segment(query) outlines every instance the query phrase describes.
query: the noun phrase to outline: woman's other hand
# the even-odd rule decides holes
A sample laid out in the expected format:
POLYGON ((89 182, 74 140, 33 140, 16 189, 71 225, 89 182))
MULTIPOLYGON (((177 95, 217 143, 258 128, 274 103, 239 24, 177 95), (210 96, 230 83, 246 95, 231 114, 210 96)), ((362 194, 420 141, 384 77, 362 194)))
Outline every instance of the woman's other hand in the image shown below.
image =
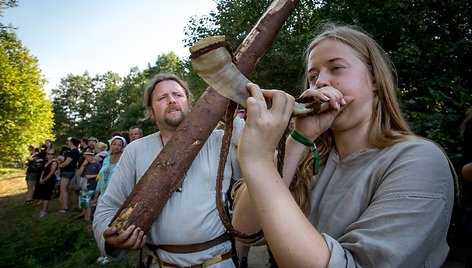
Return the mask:
POLYGON ((274 155, 276 147, 286 128, 290 119, 293 110, 294 98, 283 91, 275 90, 262 90, 255 84, 249 83, 247 87, 251 95, 247 102, 247 117, 245 126, 239 142, 238 152, 240 164, 242 162, 252 165, 256 162, 260 163, 264 162, 269 164, 274 162, 274 155), (269 109, 267 106, 266 98, 273 104, 269 109))

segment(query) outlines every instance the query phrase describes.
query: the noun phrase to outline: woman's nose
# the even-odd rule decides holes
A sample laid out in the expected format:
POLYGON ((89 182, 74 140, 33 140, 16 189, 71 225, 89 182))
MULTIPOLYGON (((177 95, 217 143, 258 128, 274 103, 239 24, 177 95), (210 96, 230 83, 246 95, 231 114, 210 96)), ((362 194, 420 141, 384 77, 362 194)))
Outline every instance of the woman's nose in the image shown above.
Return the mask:
POLYGON ((320 73, 318 76, 315 84, 316 88, 320 88, 325 87, 330 85, 328 77, 328 75, 323 73, 320 73))

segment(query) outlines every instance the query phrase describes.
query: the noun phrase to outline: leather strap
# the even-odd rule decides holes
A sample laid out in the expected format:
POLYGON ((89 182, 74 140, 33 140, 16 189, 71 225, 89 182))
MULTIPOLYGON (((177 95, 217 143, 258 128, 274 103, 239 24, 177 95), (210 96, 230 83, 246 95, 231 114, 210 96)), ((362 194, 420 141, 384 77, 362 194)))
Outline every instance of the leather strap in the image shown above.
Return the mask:
POLYGON ((189 253, 202 251, 210 248, 227 241, 230 240, 230 237, 226 232, 224 233, 218 237, 209 241, 195 244, 183 245, 157 245, 147 244, 147 246, 150 250, 154 252, 158 249, 161 249, 168 252, 173 253, 189 253))
MULTIPOLYGON (((223 197, 222 191, 223 185, 224 176, 224 172, 231 142, 232 133, 233 129, 233 125, 234 113, 237 106, 236 102, 230 101, 226 112, 225 119, 225 128, 222 143, 218 168, 215 188, 216 194, 216 206, 220 219, 225 227, 227 231, 233 237, 242 238, 247 243, 251 244, 256 242, 262 238, 263 234, 262 229, 257 232, 252 234, 248 234, 241 232, 237 230, 232 226, 231 221, 223 203, 222 197, 223 197)), ((281 155, 280 153, 277 155, 281 155)))

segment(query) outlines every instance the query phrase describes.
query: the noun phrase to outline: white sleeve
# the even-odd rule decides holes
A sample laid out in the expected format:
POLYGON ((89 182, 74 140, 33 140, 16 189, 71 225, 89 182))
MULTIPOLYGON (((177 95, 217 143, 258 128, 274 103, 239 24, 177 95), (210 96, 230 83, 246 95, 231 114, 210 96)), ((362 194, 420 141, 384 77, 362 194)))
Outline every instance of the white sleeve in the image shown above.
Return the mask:
POLYGON ((242 173, 239 164, 237 156, 237 150, 240 136, 241 136, 243 128, 244 128, 245 121, 241 118, 239 117, 235 117, 233 121, 233 130, 231 139, 231 143, 229 155, 229 158, 231 162, 231 166, 233 171, 232 179, 234 180, 238 180, 242 177, 242 173))
POLYGON ((115 250, 105 247, 105 240, 103 236, 103 233, 134 187, 135 181, 135 169, 134 150, 131 148, 127 148, 123 153, 110 180, 109 184, 105 192, 101 193, 94 216, 93 227, 94 235, 101 253, 114 259, 123 257, 127 251, 124 250, 115 250))

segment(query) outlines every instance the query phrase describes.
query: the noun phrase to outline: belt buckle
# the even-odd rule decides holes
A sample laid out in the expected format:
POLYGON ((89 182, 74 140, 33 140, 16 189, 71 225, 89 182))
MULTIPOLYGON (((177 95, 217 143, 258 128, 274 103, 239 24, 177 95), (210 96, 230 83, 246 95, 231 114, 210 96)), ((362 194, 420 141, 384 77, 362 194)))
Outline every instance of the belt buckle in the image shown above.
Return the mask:
POLYGON ((223 261, 222 255, 218 255, 214 257, 205 261, 200 265, 204 268, 205 268, 213 264, 223 261))

